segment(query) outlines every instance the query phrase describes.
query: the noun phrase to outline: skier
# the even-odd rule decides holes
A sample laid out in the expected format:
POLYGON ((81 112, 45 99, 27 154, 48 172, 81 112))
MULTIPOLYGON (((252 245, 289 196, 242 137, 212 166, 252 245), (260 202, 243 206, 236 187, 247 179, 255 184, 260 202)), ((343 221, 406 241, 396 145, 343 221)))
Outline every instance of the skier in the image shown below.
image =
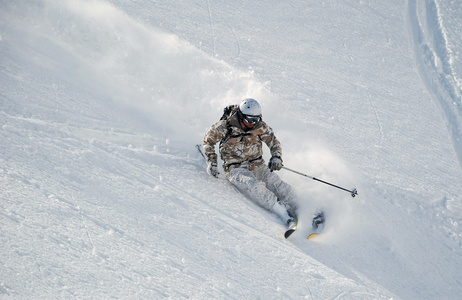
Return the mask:
POLYGON ((289 228, 293 228, 296 224, 295 216, 295 193, 291 186, 284 182, 273 172, 282 169, 282 150, 280 142, 275 136, 273 130, 262 119, 261 106, 255 99, 247 98, 238 105, 229 106, 225 109, 225 113, 221 120, 211 126, 204 138, 203 147, 207 160, 207 172, 211 175, 217 177, 219 173, 217 167, 217 155, 215 151, 215 145, 219 143, 219 150, 223 164, 223 169, 228 180, 237 187, 240 191, 248 196, 261 206, 278 215, 289 228), (269 148, 272 156, 267 167, 263 158, 262 140, 269 148))

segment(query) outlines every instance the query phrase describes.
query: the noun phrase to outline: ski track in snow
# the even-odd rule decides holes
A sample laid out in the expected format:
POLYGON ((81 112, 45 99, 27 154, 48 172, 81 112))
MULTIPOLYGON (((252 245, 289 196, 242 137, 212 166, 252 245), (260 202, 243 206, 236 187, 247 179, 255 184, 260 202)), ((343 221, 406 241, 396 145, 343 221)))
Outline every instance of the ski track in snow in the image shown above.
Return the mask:
POLYGON ((210 5, 210 0, 206 0, 207 5, 208 17, 209 19, 210 33, 212 41, 213 49, 213 53, 216 53, 216 38, 214 30, 213 22, 212 13, 210 5))
POLYGON ((440 106, 447 120, 447 126, 453 142, 453 146, 458 158, 460 168, 462 171, 462 88, 458 82, 451 63, 451 55, 447 45, 446 36, 439 11, 437 1, 433 0, 408 0, 408 15, 416 59, 422 79, 430 93, 440 106))
MULTIPOLYGON (((379 139, 378 145, 377 143, 376 147, 382 147, 383 142, 384 138, 383 130, 383 126, 381 122, 379 117, 378 112, 373 102, 373 100, 370 92, 364 79, 363 73, 362 75, 358 69, 357 71, 358 76, 360 79, 362 84, 365 88, 370 106, 372 110, 375 117, 376 122, 378 130, 379 136, 378 141, 379 139)), ((344 41, 343 46, 344 48, 347 52, 350 60, 353 66, 355 63, 355 61, 352 55, 348 50, 346 43, 344 41)))

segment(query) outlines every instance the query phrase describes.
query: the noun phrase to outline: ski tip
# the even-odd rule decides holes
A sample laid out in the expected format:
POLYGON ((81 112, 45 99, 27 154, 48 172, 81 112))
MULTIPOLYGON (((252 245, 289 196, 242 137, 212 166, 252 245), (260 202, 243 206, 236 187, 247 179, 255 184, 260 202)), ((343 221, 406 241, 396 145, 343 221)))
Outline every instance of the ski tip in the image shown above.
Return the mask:
POLYGON ((292 235, 295 231, 295 229, 290 229, 285 232, 284 236, 286 239, 292 235))
POLYGON ((309 240, 319 235, 317 234, 319 233, 312 233, 314 234, 310 234, 307 239, 309 240))

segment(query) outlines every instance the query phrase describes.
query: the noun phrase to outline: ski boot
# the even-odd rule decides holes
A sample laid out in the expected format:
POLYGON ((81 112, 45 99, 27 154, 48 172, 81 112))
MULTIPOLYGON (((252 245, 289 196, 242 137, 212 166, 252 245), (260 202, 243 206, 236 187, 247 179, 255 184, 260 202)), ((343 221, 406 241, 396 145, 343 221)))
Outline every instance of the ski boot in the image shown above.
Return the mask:
POLYGON ((288 229, 295 229, 297 225, 297 218, 290 213, 291 212, 287 210, 287 213, 289 217, 289 219, 287 219, 287 225, 288 229))
POLYGON ((288 227, 289 229, 293 229, 296 225, 297 221, 295 217, 290 213, 282 203, 278 202, 276 202, 272 208, 273 212, 277 214, 288 227))
POLYGON ((313 229, 317 229, 319 226, 319 225, 323 224, 325 220, 324 216, 324 212, 322 211, 316 213, 313 219, 312 224, 313 229))

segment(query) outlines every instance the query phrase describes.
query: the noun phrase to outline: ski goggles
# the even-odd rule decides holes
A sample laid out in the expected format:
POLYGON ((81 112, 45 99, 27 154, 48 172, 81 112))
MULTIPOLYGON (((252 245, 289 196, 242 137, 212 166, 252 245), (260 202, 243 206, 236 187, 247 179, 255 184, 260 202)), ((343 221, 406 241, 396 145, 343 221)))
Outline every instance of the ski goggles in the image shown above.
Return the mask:
POLYGON ((256 124, 256 123, 260 122, 261 118, 261 116, 244 115, 243 115, 246 121, 251 124, 256 124))

